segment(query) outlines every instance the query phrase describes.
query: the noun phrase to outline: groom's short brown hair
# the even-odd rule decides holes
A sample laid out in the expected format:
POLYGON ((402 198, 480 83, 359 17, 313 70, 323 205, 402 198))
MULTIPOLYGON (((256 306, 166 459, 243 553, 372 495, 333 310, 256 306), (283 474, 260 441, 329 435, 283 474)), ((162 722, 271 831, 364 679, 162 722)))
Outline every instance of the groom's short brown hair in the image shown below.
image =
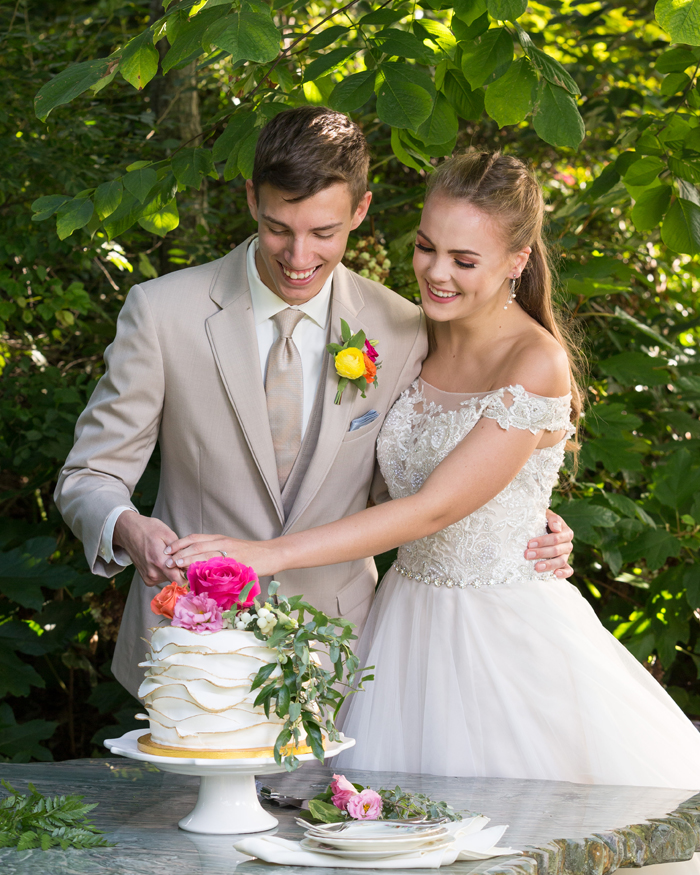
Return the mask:
POLYGON ((260 188, 265 183, 293 195, 289 200, 301 201, 338 182, 346 183, 350 189, 353 211, 366 191, 370 157, 368 145, 359 126, 342 113, 324 107, 308 105, 280 112, 262 130, 256 148, 252 180, 257 201, 260 188))

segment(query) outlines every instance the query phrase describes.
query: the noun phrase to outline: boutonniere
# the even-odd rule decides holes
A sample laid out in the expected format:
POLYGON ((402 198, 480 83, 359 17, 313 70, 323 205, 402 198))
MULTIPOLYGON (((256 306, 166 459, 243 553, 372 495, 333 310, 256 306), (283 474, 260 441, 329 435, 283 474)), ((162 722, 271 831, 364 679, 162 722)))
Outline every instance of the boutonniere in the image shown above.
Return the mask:
POLYGON ((353 335, 349 326, 345 320, 341 319, 341 332, 342 344, 333 343, 327 344, 326 349, 334 358, 335 368, 339 378, 337 391, 334 404, 340 404, 342 395, 348 383, 352 383, 360 390, 362 397, 366 398, 365 391, 370 384, 377 385, 377 371, 381 364, 378 360, 378 353, 375 347, 377 341, 368 341, 363 330, 353 335))

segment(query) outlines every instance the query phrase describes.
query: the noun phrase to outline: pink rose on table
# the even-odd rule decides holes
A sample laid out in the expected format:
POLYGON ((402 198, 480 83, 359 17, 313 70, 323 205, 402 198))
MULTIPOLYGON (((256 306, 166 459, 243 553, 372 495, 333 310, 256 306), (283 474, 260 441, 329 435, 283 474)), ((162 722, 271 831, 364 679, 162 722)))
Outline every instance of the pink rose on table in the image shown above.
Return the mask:
POLYGON ((370 789, 366 789, 349 799, 346 810, 352 818, 360 820, 376 820, 381 816, 383 805, 382 797, 375 791, 370 789))
POLYGON ((359 795, 357 790, 348 779, 341 775, 334 775, 330 785, 332 796, 332 803, 341 810, 347 810, 347 805, 350 799, 354 796, 359 795))
POLYGON ((222 613, 216 601, 204 595, 196 595, 191 593, 178 599, 173 610, 172 625, 196 632, 216 632, 221 631, 223 624, 222 613))
POLYGON ((255 597, 261 592, 256 573, 253 569, 227 557, 215 557, 206 561, 192 563, 189 567, 187 574, 192 594, 206 594, 217 603, 222 611, 230 610, 234 604, 241 608, 250 607, 253 603, 255 597), (247 584, 254 580, 254 584, 244 602, 239 602, 239 596, 247 584))

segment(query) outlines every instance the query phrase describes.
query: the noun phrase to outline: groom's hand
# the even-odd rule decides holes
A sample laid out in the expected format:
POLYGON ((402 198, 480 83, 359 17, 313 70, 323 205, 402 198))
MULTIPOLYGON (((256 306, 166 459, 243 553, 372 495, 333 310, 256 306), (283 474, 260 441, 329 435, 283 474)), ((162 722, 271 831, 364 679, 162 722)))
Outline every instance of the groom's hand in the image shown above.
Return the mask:
POLYGON ((122 512, 118 518, 114 529, 113 542, 123 548, 128 554, 145 584, 150 587, 166 581, 182 582, 179 569, 166 567, 165 561, 168 557, 164 553, 164 547, 176 539, 177 535, 161 520, 131 512, 122 512))
POLYGON ((573 575, 573 569, 568 563, 568 559, 573 549, 573 531, 559 515, 547 510, 547 521, 549 534, 530 540, 524 555, 526 559, 536 561, 535 568, 536 572, 554 571, 558 578, 567 578, 573 575))

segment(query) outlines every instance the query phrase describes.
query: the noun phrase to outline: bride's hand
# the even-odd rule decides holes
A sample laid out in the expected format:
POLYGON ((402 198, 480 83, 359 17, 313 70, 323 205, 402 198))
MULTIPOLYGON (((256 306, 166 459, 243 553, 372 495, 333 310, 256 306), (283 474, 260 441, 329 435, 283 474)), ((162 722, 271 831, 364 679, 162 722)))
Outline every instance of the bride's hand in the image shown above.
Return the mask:
POLYGON ((205 561, 217 556, 227 556, 253 568, 260 577, 272 575, 281 570, 275 563, 275 551, 269 546, 269 542, 257 542, 234 539, 218 534, 192 534, 168 544, 164 552, 170 556, 165 563, 168 568, 177 567, 184 570, 194 562, 205 561))

